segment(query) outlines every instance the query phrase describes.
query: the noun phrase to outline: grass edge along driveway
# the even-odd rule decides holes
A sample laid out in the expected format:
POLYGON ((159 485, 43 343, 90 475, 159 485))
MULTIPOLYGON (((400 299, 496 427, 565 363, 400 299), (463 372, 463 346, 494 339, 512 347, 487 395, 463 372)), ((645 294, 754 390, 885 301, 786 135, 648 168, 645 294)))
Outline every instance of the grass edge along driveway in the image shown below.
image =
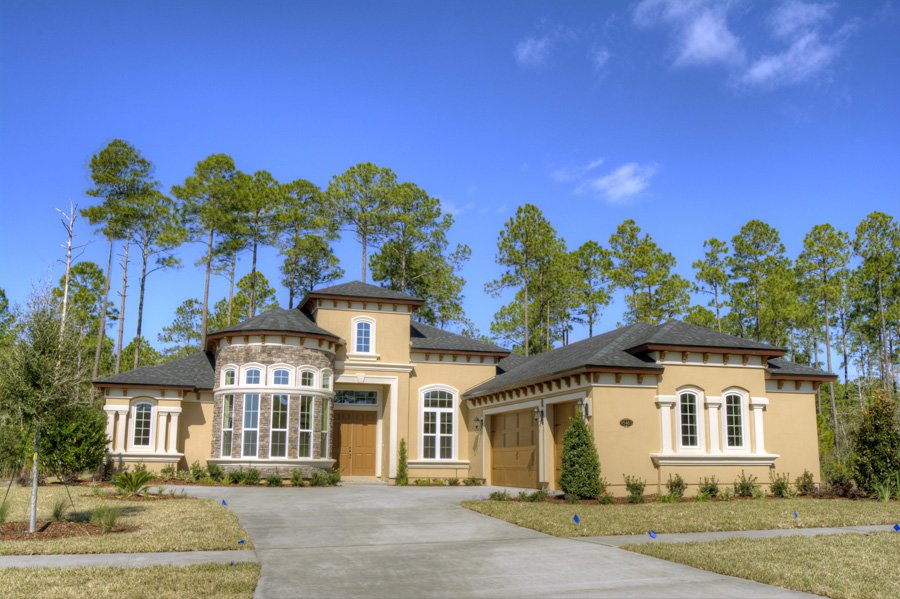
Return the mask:
POLYGON ((868 500, 820 499, 777 499, 768 498, 724 501, 599 505, 576 505, 545 502, 535 502, 479 500, 463 502, 463 506, 476 512, 554 536, 569 537, 644 534, 651 530, 660 533, 670 533, 831 527, 892 524, 900 520, 900 504, 895 501, 884 503, 868 500), (577 514, 580 518, 577 526, 572 518, 577 514))
POLYGON ((799 536, 763 539, 736 538, 713 542, 657 543, 624 546, 624 549, 705 570, 796 590, 837 598, 857 598, 884 599, 900 597, 900 579, 897 568, 897 558, 900 554, 900 533, 890 532, 867 533, 849 533, 837 535, 804 537, 799 536))

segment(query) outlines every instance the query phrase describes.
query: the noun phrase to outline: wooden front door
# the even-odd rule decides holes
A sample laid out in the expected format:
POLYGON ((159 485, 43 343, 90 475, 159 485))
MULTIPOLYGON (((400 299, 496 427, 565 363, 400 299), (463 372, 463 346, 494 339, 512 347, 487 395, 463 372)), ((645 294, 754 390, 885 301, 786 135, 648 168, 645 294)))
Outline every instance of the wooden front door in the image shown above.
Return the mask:
POLYGON ((553 429, 555 453, 555 468, 554 481, 557 486, 562 470, 563 440, 564 435, 568 428, 570 423, 570 419, 576 417, 576 406, 575 402, 554 404, 553 421, 553 429))
POLYGON ((375 476, 376 436, 377 416, 376 411, 334 410, 332 455, 337 461, 336 467, 340 469, 342 474, 350 476, 375 476))
POLYGON ((531 488, 537 488, 537 428, 532 409, 523 411, 497 414, 490 417, 491 425, 492 469, 492 485, 531 488))

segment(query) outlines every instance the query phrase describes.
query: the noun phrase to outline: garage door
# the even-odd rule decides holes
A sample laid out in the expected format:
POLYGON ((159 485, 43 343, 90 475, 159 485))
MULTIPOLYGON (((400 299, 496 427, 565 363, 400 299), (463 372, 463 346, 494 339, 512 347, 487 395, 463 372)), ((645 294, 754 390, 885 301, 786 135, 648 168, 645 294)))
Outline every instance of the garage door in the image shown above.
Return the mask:
POLYGON ((491 428, 492 462, 491 467, 493 485, 529 488, 536 488, 538 484, 537 451, 537 428, 532 410, 498 414, 490 416, 491 428))

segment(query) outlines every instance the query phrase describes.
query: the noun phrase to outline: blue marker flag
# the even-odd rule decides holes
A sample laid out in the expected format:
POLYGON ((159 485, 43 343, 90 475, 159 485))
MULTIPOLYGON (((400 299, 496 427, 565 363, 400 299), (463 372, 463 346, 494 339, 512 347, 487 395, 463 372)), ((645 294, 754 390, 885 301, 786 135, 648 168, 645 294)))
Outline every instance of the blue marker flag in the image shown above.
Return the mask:
POLYGON ((798 519, 798 512, 796 511, 793 512, 793 517, 794 519, 798 519))
POLYGON ((650 530, 648 534, 649 534, 650 537, 654 539, 657 538, 657 534, 652 530, 650 530))
POLYGON ((239 545, 243 545, 245 544, 245 540, 243 539, 239 540, 238 543, 239 545))
POLYGON ((234 565, 235 567, 235 563, 233 560, 229 565, 233 567, 234 565))
POLYGON ((578 515, 576 513, 573 517, 573 520, 576 525, 577 525, 580 523, 580 519, 578 515))
POLYGON ((893 530, 899 532, 900 532, 900 524, 896 524, 893 526, 893 530))
POLYGON ((221 505, 226 508, 227 504, 226 500, 222 499, 221 501, 221 505))

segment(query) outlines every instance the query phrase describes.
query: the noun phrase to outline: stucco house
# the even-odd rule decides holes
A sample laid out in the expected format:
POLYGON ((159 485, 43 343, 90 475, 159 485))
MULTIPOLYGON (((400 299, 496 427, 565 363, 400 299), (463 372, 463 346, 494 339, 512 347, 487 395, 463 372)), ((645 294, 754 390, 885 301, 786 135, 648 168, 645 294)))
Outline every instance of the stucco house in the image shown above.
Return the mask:
POLYGON ((184 468, 195 461, 231 468, 253 467, 264 473, 340 468, 344 476, 395 479, 400 439, 407 441, 410 478, 478 478, 495 485, 556 489, 564 433, 571 417, 584 417, 593 429, 603 472, 613 493, 621 494, 624 473, 646 478, 649 492, 677 472, 692 486, 711 475, 728 484, 743 470, 767 483, 770 469, 797 475, 808 469, 818 478, 819 467, 814 392, 820 383, 835 378, 831 374, 783 360, 784 350, 677 321, 656 325, 636 323, 529 358, 415 321, 421 299, 356 281, 313 291, 296 310, 275 309, 209 335, 205 351, 159 366, 141 368, 94 381, 105 397, 111 455, 126 465, 141 462, 154 469, 170 464, 184 468))

